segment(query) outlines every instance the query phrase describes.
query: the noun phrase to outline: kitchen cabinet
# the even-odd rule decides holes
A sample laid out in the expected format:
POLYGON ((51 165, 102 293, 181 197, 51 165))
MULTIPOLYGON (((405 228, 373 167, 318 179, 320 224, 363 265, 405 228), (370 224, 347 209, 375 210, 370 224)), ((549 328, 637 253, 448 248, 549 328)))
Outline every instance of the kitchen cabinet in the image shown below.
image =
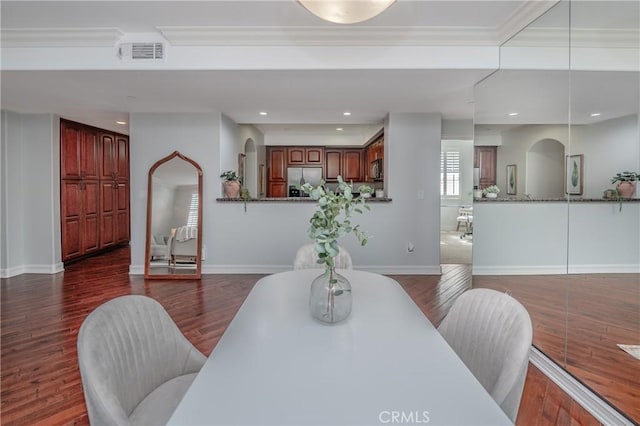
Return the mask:
POLYGON ((325 150, 325 180, 328 182, 336 182, 338 176, 342 176, 343 180, 348 181, 362 181, 364 178, 365 170, 363 156, 363 150, 355 148, 334 148, 325 150))
POLYGON ((286 197, 286 174, 288 155, 288 150, 284 147, 267 147, 267 197, 286 197))
POLYGON ((288 166, 315 165, 322 165, 323 163, 324 147, 289 147, 287 150, 287 158, 288 166))
POLYGON ((382 163, 383 165, 384 153, 384 138, 383 134, 380 134, 366 147, 365 152, 365 157, 364 164, 365 162, 364 179, 367 181, 371 182, 375 180, 380 180, 381 173, 375 176, 371 176, 371 171, 372 163, 378 160, 378 169, 382 163))
POLYGON ((363 155, 363 151, 360 149, 345 149, 343 152, 343 159, 342 163, 343 167, 342 176, 344 181, 362 181, 364 178, 363 155))
POLYGON ((479 188, 483 189, 489 186, 496 184, 496 174, 497 152, 497 146, 476 146, 474 149, 474 168, 479 168, 479 188))
POLYGON ((61 120, 60 129, 61 169, 61 216, 62 252, 63 262, 103 250, 119 244, 129 243, 130 235, 129 190, 129 138, 125 135, 121 135, 66 120, 61 120))
POLYGON ((325 152, 325 166, 326 170, 325 175, 325 180, 328 182, 333 182, 337 181, 337 177, 342 174, 342 169, 343 151, 340 149, 327 149, 325 152))

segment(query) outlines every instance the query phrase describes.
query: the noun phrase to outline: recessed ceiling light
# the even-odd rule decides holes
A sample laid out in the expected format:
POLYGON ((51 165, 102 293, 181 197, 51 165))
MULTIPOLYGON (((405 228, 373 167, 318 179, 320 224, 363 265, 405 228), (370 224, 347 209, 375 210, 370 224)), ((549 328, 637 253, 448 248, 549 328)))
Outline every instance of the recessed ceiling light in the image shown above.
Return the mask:
POLYGON ((269 114, 265 111, 261 111, 260 110, 259 115, 265 116, 269 114))
POLYGON ((597 117, 601 115, 601 113, 591 113, 590 116, 593 117, 597 117))
POLYGON ((350 116, 351 114, 352 113, 347 111, 342 114, 345 116, 350 116))
POLYGON ((117 123, 115 124, 121 125, 125 125, 128 123, 125 121, 120 120, 115 122, 117 123))
POLYGON ((517 112, 512 112, 507 115, 512 116, 516 116, 520 114, 517 112))
POLYGON ((339 127, 335 129, 338 131, 342 131, 344 129, 340 127, 339 127))

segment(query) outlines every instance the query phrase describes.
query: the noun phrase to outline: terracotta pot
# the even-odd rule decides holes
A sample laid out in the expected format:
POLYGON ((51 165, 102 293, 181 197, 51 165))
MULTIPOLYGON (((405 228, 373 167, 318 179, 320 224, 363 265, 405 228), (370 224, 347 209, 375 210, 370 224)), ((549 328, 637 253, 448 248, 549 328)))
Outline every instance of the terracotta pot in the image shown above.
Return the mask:
POLYGON ((621 198, 629 199, 632 198, 633 194, 635 190, 635 184, 636 183, 627 181, 625 182, 619 182, 616 187, 618 192, 619 193, 621 198))
POLYGON ((237 181, 226 181, 223 183, 224 191, 226 198, 237 198, 239 197, 240 187, 240 183, 237 181))

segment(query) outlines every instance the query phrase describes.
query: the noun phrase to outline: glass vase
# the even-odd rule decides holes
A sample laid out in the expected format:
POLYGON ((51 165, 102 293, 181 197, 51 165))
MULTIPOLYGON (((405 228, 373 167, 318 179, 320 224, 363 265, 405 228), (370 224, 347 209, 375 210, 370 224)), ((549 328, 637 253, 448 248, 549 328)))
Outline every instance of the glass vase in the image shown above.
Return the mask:
POLYGON ((347 318, 351 312, 352 306, 352 291, 351 286, 347 278, 337 273, 334 268, 327 268, 323 274, 314 279, 311 285, 309 304, 312 316, 321 321, 328 323, 335 323, 343 320, 347 318))

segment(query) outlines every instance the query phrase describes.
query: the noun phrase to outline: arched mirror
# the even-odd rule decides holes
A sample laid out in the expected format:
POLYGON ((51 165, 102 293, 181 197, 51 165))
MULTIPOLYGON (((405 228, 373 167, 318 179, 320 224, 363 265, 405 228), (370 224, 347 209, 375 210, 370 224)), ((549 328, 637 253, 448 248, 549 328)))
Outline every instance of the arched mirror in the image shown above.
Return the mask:
POLYGON ((150 168, 148 178, 147 218, 145 262, 145 277, 152 279, 199 279, 201 275, 201 264, 203 256, 202 243, 202 168, 195 162, 177 151, 158 161, 150 168))

